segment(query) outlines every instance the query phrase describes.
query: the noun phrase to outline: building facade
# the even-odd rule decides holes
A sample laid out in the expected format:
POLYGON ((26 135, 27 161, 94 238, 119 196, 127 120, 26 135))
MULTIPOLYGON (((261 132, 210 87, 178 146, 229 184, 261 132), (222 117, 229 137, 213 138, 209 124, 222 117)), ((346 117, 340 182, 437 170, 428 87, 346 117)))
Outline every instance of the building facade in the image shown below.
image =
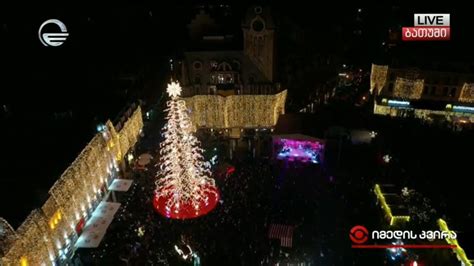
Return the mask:
POLYGON ((236 32, 221 25, 209 15, 202 11, 194 18, 188 26, 193 44, 184 55, 181 65, 180 81, 183 86, 183 96, 189 96, 200 94, 219 94, 224 96, 238 94, 274 94, 282 90, 275 76, 275 44, 276 28, 269 9, 261 6, 255 6, 248 9, 244 16, 241 26, 241 32, 236 32))
POLYGON ((370 84, 370 90, 374 97, 374 114, 391 116, 396 117, 412 117, 421 119, 427 121, 443 121, 457 125, 474 123, 474 75, 469 73, 463 73, 432 71, 425 71, 414 68, 394 68, 384 65, 372 65, 370 84))
POLYGON ((191 97, 185 98, 186 104, 190 111, 190 116, 194 126, 204 129, 214 129, 219 130, 226 129, 236 133, 231 136, 238 136, 242 129, 246 129, 273 128, 276 124, 280 115, 284 113, 287 92, 286 90, 276 94, 264 95, 232 95, 228 96, 212 95, 196 95, 191 97))
POLYGON ((5 237, 0 237, 0 265, 65 265, 67 260, 74 251, 74 243, 78 239, 87 220, 91 218, 91 214, 101 201, 108 196, 108 187, 119 175, 126 155, 134 146, 138 139, 143 127, 142 115, 140 106, 131 106, 115 125, 109 120, 91 140, 74 161, 54 184, 49 191, 49 197, 41 208, 33 210, 16 231, 5 221, 0 217, 0 233, 5 231, 5 237))

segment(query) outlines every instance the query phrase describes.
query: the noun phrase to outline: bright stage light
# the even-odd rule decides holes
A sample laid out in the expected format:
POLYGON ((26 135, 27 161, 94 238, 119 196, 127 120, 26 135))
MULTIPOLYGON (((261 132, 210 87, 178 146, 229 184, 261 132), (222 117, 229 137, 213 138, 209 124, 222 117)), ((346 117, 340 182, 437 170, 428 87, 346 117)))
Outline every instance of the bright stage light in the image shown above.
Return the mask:
POLYGON ((280 151, 277 154, 277 159, 284 160, 294 161, 296 160, 304 162, 309 162, 315 164, 320 163, 320 154, 323 147, 319 142, 302 140, 282 139, 278 142, 281 147, 280 151))

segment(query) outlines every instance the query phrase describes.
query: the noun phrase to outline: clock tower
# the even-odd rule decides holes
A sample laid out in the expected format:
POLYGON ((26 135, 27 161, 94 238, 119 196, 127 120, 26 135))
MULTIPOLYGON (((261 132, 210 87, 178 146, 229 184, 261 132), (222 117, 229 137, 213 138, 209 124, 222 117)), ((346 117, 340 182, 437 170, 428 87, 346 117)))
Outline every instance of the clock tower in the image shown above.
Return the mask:
POLYGON ((242 26, 244 43, 244 53, 253 63, 269 82, 273 82, 274 78, 274 66, 275 60, 274 55, 275 49, 274 45, 275 37, 275 26, 269 9, 261 6, 254 6, 248 10, 242 26))

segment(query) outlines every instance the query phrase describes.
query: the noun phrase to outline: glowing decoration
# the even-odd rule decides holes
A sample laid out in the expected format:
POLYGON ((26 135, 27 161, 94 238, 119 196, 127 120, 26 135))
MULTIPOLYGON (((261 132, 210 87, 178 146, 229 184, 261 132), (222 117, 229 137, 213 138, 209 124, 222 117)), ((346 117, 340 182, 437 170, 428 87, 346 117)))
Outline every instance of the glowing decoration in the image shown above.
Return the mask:
POLYGON ((410 106, 410 102, 406 101, 392 100, 388 100, 388 104, 389 106, 402 107, 408 107, 410 106))
MULTIPOLYGON (((406 249, 401 247, 398 247, 394 248, 388 248, 387 250, 391 259, 394 261, 398 259, 399 259, 406 254, 406 249)), ((392 245, 404 245, 403 241, 400 239, 398 239, 394 242, 392 242, 392 245)))
POLYGON ((370 134, 370 136, 372 139, 376 137, 378 134, 376 131, 371 131, 370 134))
POLYGON ((452 108, 453 111, 456 112, 470 113, 474 113, 474 107, 464 106, 460 106, 454 105, 452 108))
POLYGON ((177 97, 181 95, 182 88, 181 87, 178 82, 170 82, 172 83, 168 84, 167 91, 168 95, 173 98, 173 97, 177 97))
POLYGON ((390 162, 392 158, 389 154, 387 154, 382 157, 384 162, 386 163, 390 163, 390 162))
POLYGON ((131 153, 127 155, 127 159, 130 164, 134 158, 133 153, 132 155, 131 153))
POLYGON ((192 259, 194 257, 194 253, 190 246, 188 245, 186 245, 188 252, 186 253, 176 245, 174 247, 176 252, 180 255, 183 260, 192 259))
POLYGON ((464 83, 463 87, 462 87, 460 95, 458 99, 459 102, 474 103, 474 83, 464 83))
POLYGON ((210 159, 211 165, 216 165, 218 160, 218 156, 216 155, 215 155, 210 159))
POLYGON ((391 226, 395 225, 399 223, 409 222, 410 220, 410 216, 406 215, 398 216, 394 216, 391 209, 387 203, 385 198, 379 185, 377 184, 376 183, 374 190, 374 192, 377 198, 378 203, 380 204, 382 208, 385 213, 385 216, 389 222, 391 226))
POLYGON ((97 132, 104 132, 106 130, 106 126, 103 124, 98 124, 96 127, 97 132))
POLYGON ((388 70, 388 66, 386 65, 378 65, 372 64, 370 80, 370 93, 373 94, 380 94, 381 90, 385 86, 387 79, 388 70))
POLYGON ((145 230, 143 226, 142 226, 138 228, 137 233, 137 234, 139 237, 143 237, 145 233, 145 230))
POLYGON ((210 164, 204 161, 202 154, 203 150, 199 147, 200 143, 193 134, 192 124, 188 115, 185 102, 179 96, 180 89, 175 88, 180 84, 172 82, 168 87, 167 91, 171 98, 167 103, 167 122, 164 127, 163 132, 164 139, 160 146, 161 163, 156 184, 155 197, 153 203, 154 207, 158 212, 166 217, 176 219, 184 219, 193 218, 204 215, 213 209, 216 205, 219 198, 219 194, 215 185, 214 181, 211 177, 210 164))
POLYGON ((287 92, 286 90, 274 95, 232 95, 225 97, 218 95, 198 95, 184 99, 187 107, 191 110, 190 116, 193 124, 199 128, 214 128, 218 129, 233 128, 254 128, 263 127, 267 128, 274 127, 278 120, 279 116, 285 112, 285 104, 287 92))
POLYGON ((49 226, 50 224, 50 229, 55 229, 57 225, 62 218, 60 210, 57 210, 54 215, 50 219, 49 226))
MULTIPOLYGON (((468 258, 465 252, 461 247, 458 242, 456 238, 447 237, 445 239, 448 244, 456 246, 457 247, 453 249, 453 251, 457 256, 458 260, 465 266, 471 266, 473 265, 469 259, 468 258)), ((450 236, 451 235, 452 235, 451 231, 448 226, 446 222, 442 219, 438 219, 437 224, 438 222, 439 229, 443 232, 448 232, 450 236)))
POLYGON ((233 166, 229 166, 226 171, 226 176, 228 176, 232 175, 235 171, 235 167, 233 166))
POLYGON ((423 91, 424 85, 424 80, 422 79, 408 79, 397 77, 395 83, 393 95, 394 97, 398 97, 404 99, 420 99, 423 91))
POLYGON ((28 261, 26 257, 21 257, 20 261, 20 265, 23 266, 28 266, 28 261))

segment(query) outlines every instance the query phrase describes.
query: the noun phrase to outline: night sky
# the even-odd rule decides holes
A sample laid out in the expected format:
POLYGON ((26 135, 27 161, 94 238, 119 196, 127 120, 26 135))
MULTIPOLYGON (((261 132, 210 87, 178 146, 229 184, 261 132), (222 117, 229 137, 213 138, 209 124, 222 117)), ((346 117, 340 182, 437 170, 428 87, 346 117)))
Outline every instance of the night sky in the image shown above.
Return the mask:
MULTIPOLYGON (((103 8, 85 1, 80 6, 69 6, 49 4, 38 7, 0 7, 0 47, 2 70, 0 74, 0 105, 3 109, 0 113, 0 146, 2 150, 0 160, 0 214, 12 223, 14 227, 18 226, 32 209, 40 206, 45 199, 49 188, 95 133, 95 126, 109 118, 114 119, 127 104, 139 98, 150 104, 158 99, 169 76, 167 60, 180 56, 188 44, 186 27, 201 6, 219 13, 220 1, 212 7, 196 4, 150 1, 136 5, 113 4, 103 8), (42 22, 51 18, 57 18, 65 23, 70 34, 65 44, 59 47, 45 47, 39 42, 37 31, 42 22)), ((316 55, 336 54, 342 62, 369 70, 371 62, 389 63, 393 61, 401 65, 428 65, 437 62, 446 67, 448 62, 473 62, 472 43, 474 27, 469 9, 430 5, 424 7, 402 6, 355 6, 342 3, 328 7, 313 7, 314 4, 273 4, 276 19, 280 28, 278 56, 282 59, 293 57, 302 58, 303 68, 316 55), (441 43, 397 43, 396 47, 388 51, 381 43, 387 42, 389 28, 397 29, 401 26, 413 26, 413 12, 451 12, 452 41, 441 43), (362 29, 361 36, 353 36, 353 30, 362 29)), ((237 5, 230 5, 230 18, 241 17, 249 2, 242 2, 237 5)), ((240 21, 235 19, 230 22, 240 26, 240 21)))

